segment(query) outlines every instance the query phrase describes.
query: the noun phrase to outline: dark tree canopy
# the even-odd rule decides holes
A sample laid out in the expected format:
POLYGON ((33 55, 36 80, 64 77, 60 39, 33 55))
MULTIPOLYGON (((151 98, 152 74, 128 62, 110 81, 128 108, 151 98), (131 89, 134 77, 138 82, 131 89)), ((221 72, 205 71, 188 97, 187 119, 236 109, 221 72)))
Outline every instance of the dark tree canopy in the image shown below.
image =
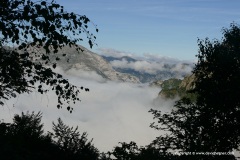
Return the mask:
POLYGON ((232 23, 229 29, 223 29, 223 37, 221 41, 217 41, 211 42, 207 39, 204 41, 199 41, 199 49, 198 62, 193 72, 197 77, 195 90, 198 94, 198 99, 196 104, 199 106, 199 110, 201 113, 198 120, 205 124, 203 131, 209 134, 204 138, 206 138, 206 142, 211 139, 212 145, 208 147, 212 147, 216 150, 221 150, 230 151, 239 148, 240 142, 240 80, 240 27, 239 25, 232 23))
MULTIPOLYGON (((64 7, 58 4, 54 0, 50 1, 41 0, 36 2, 29 0, 2 0, 0 3, 0 7, 1 15, 0 19, 1 33, 1 45, 11 43, 19 45, 19 50, 31 45, 32 46, 38 45, 43 46, 48 54, 50 51, 50 47, 53 47, 55 52, 57 52, 58 47, 62 45, 75 45, 79 42, 83 40, 82 33, 86 34, 90 47, 92 47, 96 38, 93 34, 88 31, 88 27, 90 20, 84 15, 79 15, 74 13, 70 13, 64 10, 64 7)), ((98 29, 95 30, 98 31, 98 29)))
POLYGON ((16 114, 13 119, 13 123, 5 123, 0 121, 0 151, 1 159, 16 160, 39 160, 43 159, 48 160, 56 159, 61 160, 77 160, 81 159, 88 160, 96 160, 101 158, 99 152, 89 140, 88 142, 87 133, 85 132, 81 135, 77 128, 73 129, 73 128, 66 125, 59 119, 57 125, 54 124, 53 128, 54 132, 52 133, 45 134, 43 129, 44 125, 41 122, 42 117, 42 113, 38 112, 37 114, 33 112, 31 114, 27 112, 20 115, 16 114))
MULTIPOLYGON (((49 88, 55 91, 58 98, 58 108, 62 107, 64 101, 68 104, 72 102, 78 101, 79 88, 70 84, 69 82, 60 75, 53 72, 50 67, 45 67, 46 64, 50 65, 54 68, 56 68, 56 63, 62 57, 57 57, 55 62, 51 62, 49 58, 49 54, 53 54, 58 52, 58 50, 67 45, 76 48, 76 50, 82 50, 78 44, 86 38, 91 48, 95 43, 96 38, 88 29, 89 24, 92 24, 98 33, 98 30, 94 24, 84 15, 79 15, 74 13, 65 11, 63 6, 57 4, 54 0, 50 1, 44 0, 37 1, 25 0, 2 0, 0 3, 0 72, 0 105, 4 104, 4 99, 8 99, 14 97, 18 94, 26 92, 30 92, 35 89, 42 94, 48 92, 49 88), (42 51, 38 49, 42 47, 42 51), (40 83, 37 88, 35 86, 40 83), (51 87, 43 87, 47 85, 51 87)), ((72 108, 68 105, 67 109, 72 113, 72 108)), ((66 54, 61 55, 65 56, 66 54)))
POLYGON ((62 152, 64 152, 70 156, 67 158, 73 159, 77 159, 80 157, 83 159, 95 160, 98 159, 99 155, 99 152, 97 148, 96 149, 92 143, 92 140, 88 141, 86 132, 83 132, 81 135, 79 131, 78 132, 78 127, 75 128, 67 126, 63 122, 60 118, 58 118, 58 122, 57 124, 53 123, 53 129, 54 133, 52 135, 55 140, 56 138, 56 143, 59 148, 60 148, 62 152))
MULTIPOLYGON (((152 144, 152 145, 169 150, 179 150, 185 152, 230 152, 239 149, 240 143, 240 85, 240 27, 236 24, 232 23, 229 29, 223 29, 223 36, 222 40, 217 40, 211 41, 207 38, 203 40, 198 41, 199 48, 198 61, 193 71, 195 75, 195 87, 192 92, 197 95, 196 103, 187 98, 184 98, 176 102, 174 109, 169 113, 162 113, 156 110, 150 110, 158 124, 154 123, 150 127, 160 130, 166 130, 168 133, 157 138, 152 144)), ((222 157, 219 156, 207 157, 211 159, 235 159, 234 156, 228 156, 226 155, 222 157)), ((204 157, 199 157, 199 159, 204 159, 204 157)))
POLYGON ((240 27, 236 24, 231 24, 231 29, 223 29, 223 34, 224 36, 221 41, 216 40, 212 42, 207 39, 205 40, 199 40, 199 47, 198 62, 193 72, 197 77, 195 90, 199 95, 198 104, 204 103, 216 109, 223 110, 231 110, 237 107, 239 107, 240 103, 239 94, 240 96, 240 86, 238 85, 240 81, 240 27))

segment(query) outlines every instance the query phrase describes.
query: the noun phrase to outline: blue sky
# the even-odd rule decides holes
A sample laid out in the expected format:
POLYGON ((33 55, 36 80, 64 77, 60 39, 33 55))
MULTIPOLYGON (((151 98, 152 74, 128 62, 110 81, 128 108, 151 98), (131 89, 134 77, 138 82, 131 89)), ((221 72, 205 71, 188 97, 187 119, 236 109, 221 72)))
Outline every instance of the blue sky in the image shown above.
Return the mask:
POLYGON ((124 52, 134 53, 140 55, 147 53, 176 58, 183 60, 194 60, 198 51, 197 40, 198 38, 203 39, 207 37, 211 39, 221 39, 221 29, 224 27, 229 27, 230 23, 234 21, 240 25, 240 0, 73 0, 69 1, 63 0, 55 0, 59 3, 64 6, 66 10, 74 12, 89 17, 91 21, 97 25, 100 33, 96 34, 98 46, 94 46, 93 51, 97 51, 100 48, 109 48, 124 52))

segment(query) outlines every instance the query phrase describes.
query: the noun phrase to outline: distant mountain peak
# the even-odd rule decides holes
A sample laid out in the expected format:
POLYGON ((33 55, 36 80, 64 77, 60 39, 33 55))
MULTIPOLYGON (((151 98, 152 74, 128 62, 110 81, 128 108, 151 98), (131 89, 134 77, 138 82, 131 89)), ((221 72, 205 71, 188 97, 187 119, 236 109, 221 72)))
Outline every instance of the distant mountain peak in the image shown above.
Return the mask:
POLYGON ((137 60, 131 57, 127 56, 118 57, 106 56, 102 55, 103 58, 109 62, 117 60, 119 61, 126 60, 128 62, 136 62, 137 60))
POLYGON ((103 78, 107 80, 116 81, 139 83, 139 79, 136 77, 132 75, 125 73, 118 72, 115 70, 113 68, 109 62, 99 55, 83 47, 80 47, 84 50, 82 51, 77 51, 75 48, 71 47, 65 46, 56 54, 51 54, 50 57, 51 60, 55 60, 57 56, 61 55, 62 54, 66 54, 66 56, 61 58, 58 62, 58 66, 60 66, 66 72, 72 69, 74 69, 77 71, 95 72, 95 73, 99 75, 103 78))
POLYGON ((139 80, 143 83, 150 83, 157 80, 165 80, 171 78, 182 78, 191 73, 192 68, 193 64, 181 61, 162 59, 154 59, 153 56, 150 60, 147 56, 144 60, 144 57, 139 57, 137 58, 126 56, 119 57, 107 56, 102 55, 103 58, 110 63, 111 63, 114 69, 119 72, 124 73, 130 74, 134 76, 139 78, 139 80))

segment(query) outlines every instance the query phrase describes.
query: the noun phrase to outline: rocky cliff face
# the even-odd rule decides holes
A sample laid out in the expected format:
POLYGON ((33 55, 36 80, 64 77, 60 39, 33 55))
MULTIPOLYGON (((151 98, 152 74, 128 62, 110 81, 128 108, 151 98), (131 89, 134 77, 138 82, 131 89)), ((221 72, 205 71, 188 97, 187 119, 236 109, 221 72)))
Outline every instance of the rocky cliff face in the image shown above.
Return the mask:
POLYGON ((158 95, 159 97, 167 99, 173 99, 177 97, 183 98, 181 97, 187 97, 193 100, 195 99, 195 95, 193 93, 189 93, 187 92, 191 90, 195 88, 194 87, 195 75, 192 74, 192 75, 186 77, 182 80, 173 78, 168 80, 166 80, 161 83, 159 83, 160 87, 162 88, 158 95))
POLYGON ((57 65, 61 67, 66 72, 72 69, 78 70, 81 71, 89 71, 94 72, 101 76, 105 79, 109 80, 126 82, 139 83, 139 82, 138 78, 129 74, 126 74, 115 71, 109 63, 100 56, 90 51, 83 47, 80 47, 84 50, 79 52, 73 47, 69 47, 65 46, 56 54, 51 54, 50 58, 53 63, 58 56, 61 60, 57 61, 57 65), (62 54, 67 54, 63 58, 62 54))
POLYGON ((179 86, 179 88, 183 88, 187 91, 191 90, 195 88, 195 83, 194 85, 195 78, 196 78, 194 74, 191 75, 186 77, 182 80, 182 81, 179 86))
POLYGON ((150 87, 162 87, 162 85, 164 81, 162 80, 159 80, 155 81, 149 84, 150 87))

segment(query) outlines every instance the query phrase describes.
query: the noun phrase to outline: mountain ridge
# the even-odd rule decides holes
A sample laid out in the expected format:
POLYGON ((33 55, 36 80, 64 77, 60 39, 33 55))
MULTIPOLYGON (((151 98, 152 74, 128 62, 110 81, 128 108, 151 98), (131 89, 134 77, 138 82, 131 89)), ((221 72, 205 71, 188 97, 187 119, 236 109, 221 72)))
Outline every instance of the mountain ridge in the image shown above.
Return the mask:
POLYGON ((109 62, 116 71, 123 73, 131 74, 139 79, 141 83, 150 83, 159 80, 164 80, 172 78, 183 78, 188 75, 191 71, 193 67, 193 65, 189 63, 173 60, 164 58, 160 59, 148 58, 144 59, 144 57, 132 57, 126 56, 118 57, 101 55, 105 60, 109 62))
MULTIPOLYGON (((113 68, 110 63, 103 58, 99 55, 89 50, 82 46, 77 46, 81 49, 79 51, 75 46, 69 47, 71 46, 64 46, 60 48, 59 48, 57 53, 53 53, 52 49, 51 51, 50 49, 51 53, 46 56, 48 56, 51 63, 52 64, 56 63, 58 68, 59 67, 65 72, 71 72, 73 69, 75 73, 76 74, 84 72, 88 73, 93 72, 100 76, 107 81, 116 81, 125 82, 136 83, 140 83, 139 79, 136 77, 132 75, 126 73, 122 73, 115 70, 113 68)), ((44 53, 44 49, 41 47, 31 47, 33 48, 28 48, 28 50, 32 50, 37 49, 39 53, 44 53)), ((44 62, 45 61, 40 58, 36 58, 35 62, 40 61, 44 62)), ((51 64, 46 64, 47 66, 51 64)))
POLYGON ((192 74, 188 76, 181 80, 181 79, 172 78, 164 81, 156 81, 150 84, 150 86, 157 86, 161 88, 161 90, 158 95, 158 97, 166 99, 173 99, 177 97, 181 98, 185 97, 190 98, 193 102, 196 98, 196 95, 193 93, 188 92, 192 90, 195 88, 194 80, 195 82, 195 76, 196 75, 192 74))

